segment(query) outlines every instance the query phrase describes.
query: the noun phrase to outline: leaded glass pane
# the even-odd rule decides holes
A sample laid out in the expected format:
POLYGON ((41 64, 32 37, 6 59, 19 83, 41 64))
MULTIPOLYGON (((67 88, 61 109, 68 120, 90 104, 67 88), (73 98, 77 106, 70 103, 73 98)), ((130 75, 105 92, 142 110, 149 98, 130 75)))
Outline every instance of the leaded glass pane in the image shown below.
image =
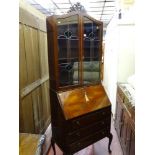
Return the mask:
POLYGON ((58 55, 59 61, 58 59, 59 69, 59 85, 62 86, 74 85, 79 83, 79 44, 78 25, 78 16, 76 15, 73 16, 65 18, 57 19, 58 29, 58 55))
POLYGON ((96 83, 100 81, 100 62, 99 60, 100 46, 99 46, 101 42, 100 30, 100 26, 91 20, 85 17, 84 18, 84 33, 83 37, 84 47, 84 52, 83 69, 83 78, 84 84, 87 84, 96 83))

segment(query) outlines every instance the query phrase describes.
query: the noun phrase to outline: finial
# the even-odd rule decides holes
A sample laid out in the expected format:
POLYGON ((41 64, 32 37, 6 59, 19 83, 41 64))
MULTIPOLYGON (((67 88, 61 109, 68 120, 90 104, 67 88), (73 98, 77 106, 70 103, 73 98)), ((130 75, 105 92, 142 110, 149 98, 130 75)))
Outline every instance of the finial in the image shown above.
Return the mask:
POLYGON ((84 6, 81 5, 80 2, 77 2, 77 3, 70 7, 70 9, 67 13, 73 12, 74 11, 78 11, 86 13, 86 11, 84 7, 84 6))

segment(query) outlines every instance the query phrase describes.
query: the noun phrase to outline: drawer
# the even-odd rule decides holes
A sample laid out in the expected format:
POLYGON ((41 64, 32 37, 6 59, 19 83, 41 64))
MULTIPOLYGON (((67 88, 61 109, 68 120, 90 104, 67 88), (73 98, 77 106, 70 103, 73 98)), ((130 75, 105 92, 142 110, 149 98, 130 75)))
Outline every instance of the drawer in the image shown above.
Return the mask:
POLYGON ((109 133, 110 131, 110 126, 111 122, 109 118, 105 118, 105 119, 97 123, 93 123, 95 124, 89 126, 85 126, 84 128, 77 130, 74 132, 73 132, 66 134, 66 138, 65 138, 67 143, 71 143, 81 139, 81 138, 89 136, 101 130, 106 133, 109 133))
POLYGON ((95 122, 102 121, 106 120, 108 118, 111 122, 111 106, 107 107, 101 110, 96 111, 92 113, 87 114, 72 120, 69 120, 67 124, 68 131, 73 131, 84 127, 89 126, 95 123, 95 122))
POLYGON ((70 152, 74 153, 92 144, 103 138, 107 136, 107 133, 102 130, 100 131, 95 133, 90 136, 84 138, 78 141, 76 141, 76 142, 69 145, 68 146, 68 150, 70 150, 70 152))

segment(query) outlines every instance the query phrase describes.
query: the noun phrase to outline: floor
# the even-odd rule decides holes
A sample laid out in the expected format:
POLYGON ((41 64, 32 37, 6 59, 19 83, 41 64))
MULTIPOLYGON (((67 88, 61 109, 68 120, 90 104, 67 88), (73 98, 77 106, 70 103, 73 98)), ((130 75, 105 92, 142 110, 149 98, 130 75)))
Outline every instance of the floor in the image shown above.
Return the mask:
MULTIPOLYGON (((114 127, 114 123, 112 120, 111 127, 111 132, 113 135, 113 140, 111 146, 112 153, 110 154, 108 152, 108 138, 105 138, 99 141, 76 153, 74 155, 123 155, 121 147, 119 141, 116 131, 114 127)), ((57 145, 56 146, 56 155, 63 155, 62 151, 61 151, 57 145)), ((53 155, 53 151, 51 147, 47 155, 53 155)), ((49 127, 47 132, 49 132, 47 133, 51 135, 51 133, 49 133, 51 131, 51 127, 49 127)), ((46 143, 48 143, 47 141, 46 143)))

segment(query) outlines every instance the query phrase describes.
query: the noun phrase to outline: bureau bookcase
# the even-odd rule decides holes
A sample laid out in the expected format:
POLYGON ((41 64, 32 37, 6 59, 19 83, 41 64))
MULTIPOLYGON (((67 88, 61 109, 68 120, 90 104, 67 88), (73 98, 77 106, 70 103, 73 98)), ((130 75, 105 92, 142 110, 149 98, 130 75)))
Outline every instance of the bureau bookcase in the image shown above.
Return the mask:
POLYGON ((49 65, 50 87, 51 116, 52 132, 52 144, 55 154, 55 142, 60 148, 64 154, 72 154, 98 141, 105 137, 109 137, 108 149, 111 153, 110 146, 112 139, 112 134, 110 133, 111 123, 111 104, 106 93, 104 88, 101 83, 102 44, 103 30, 103 23, 91 17, 83 12, 78 11, 74 11, 64 15, 58 16, 54 15, 47 18, 47 25, 48 55, 49 65))

